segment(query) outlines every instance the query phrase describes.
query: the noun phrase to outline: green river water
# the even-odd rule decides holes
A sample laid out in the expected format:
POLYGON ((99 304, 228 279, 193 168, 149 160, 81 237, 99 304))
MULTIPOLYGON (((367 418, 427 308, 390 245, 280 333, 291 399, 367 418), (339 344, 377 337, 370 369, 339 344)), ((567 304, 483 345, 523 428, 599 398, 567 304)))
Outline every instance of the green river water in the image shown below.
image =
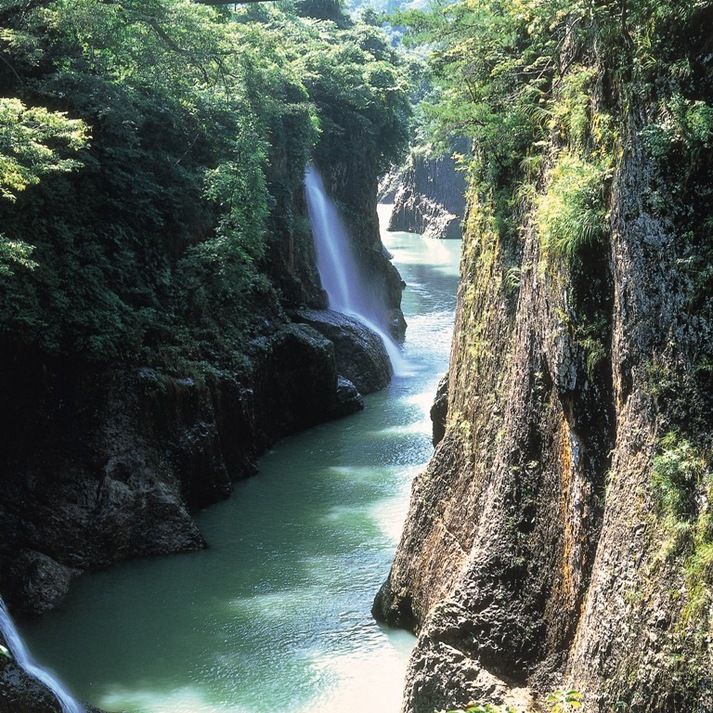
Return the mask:
POLYGON ((77 579, 62 609, 19 627, 35 658, 55 671, 77 697, 110 710, 137 713, 267 713, 285 709, 291 712, 398 713, 407 658, 415 639, 407 633, 386 630, 375 623, 369 614, 373 598, 387 574, 408 504, 411 480, 431 456, 429 411, 438 381, 447 368, 458 275, 459 241, 428 241, 407 232, 382 235, 406 284, 402 305, 409 325, 403 352, 411 367, 408 374, 396 377, 386 390, 366 398, 366 409, 357 415, 314 428, 283 441, 261 459, 259 476, 238 484, 232 498, 202 511, 197 521, 210 546, 203 552, 133 561, 77 579))

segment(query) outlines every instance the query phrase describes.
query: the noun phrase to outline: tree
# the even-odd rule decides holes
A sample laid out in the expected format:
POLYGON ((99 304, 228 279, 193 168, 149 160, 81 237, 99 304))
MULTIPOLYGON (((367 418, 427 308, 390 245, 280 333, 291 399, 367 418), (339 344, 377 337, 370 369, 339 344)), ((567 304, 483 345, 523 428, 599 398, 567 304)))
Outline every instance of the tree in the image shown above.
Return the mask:
MULTIPOLYGON (((69 156, 87 144, 88 138, 87 127, 82 121, 67 118, 65 113, 49 111, 42 107, 28 107, 17 98, 0 98, 0 196, 6 200, 15 201, 18 193, 39 182, 42 175, 53 171, 70 171, 81 164, 77 159, 69 156)), ((11 262, 29 268, 37 266, 30 258, 33 249, 31 245, 20 239, 11 239, 0 233, 0 275, 8 276, 11 272, 11 262)))

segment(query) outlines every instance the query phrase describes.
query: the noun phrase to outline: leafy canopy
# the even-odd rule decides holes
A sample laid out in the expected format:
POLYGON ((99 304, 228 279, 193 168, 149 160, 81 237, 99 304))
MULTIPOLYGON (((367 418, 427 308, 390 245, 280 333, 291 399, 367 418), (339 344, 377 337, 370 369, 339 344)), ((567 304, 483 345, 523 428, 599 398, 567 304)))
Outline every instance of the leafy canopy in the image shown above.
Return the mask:
POLYGON ((39 0, 29 3, 10 0, 0 5, 0 94, 7 97, 0 106, 0 220, 9 239, 0 240, 0 265, 36 265, 35 270, 0 271, 0 337, 52 353, 79 354, 91 360, 149 360, 177 367, 186 362, 239 363, 247 342, 264 328, 264 316, 279 317, 288 299, 277 292, 284 282, 308 279, 307 231, 299 219, 304 167, 314 153, 339 146, 332 161, 364 161, 376 172, 404 149, 407 105, 394 54, 375 28, 353 24, 335 4, 327 20, 297 15, 289 5, 218 9, 186 0, 39 0))
MULTIPOLYGON (((82 121, 69 119, 64 113, 49 111, 42 107, 28 107, 16 98, 0 97, 0 197, 15 202, 18 193, 39 182, 42 175, 54 171, 68 171, 79 166, 79 161, 67 155, 83 147, 87 141, 87 127, 82 121)), ((11 263, 33 269, 37 265, 31 260, 32 246, 20 240, 13 240, 0 233, 0 275, 11 275, 11 263)))

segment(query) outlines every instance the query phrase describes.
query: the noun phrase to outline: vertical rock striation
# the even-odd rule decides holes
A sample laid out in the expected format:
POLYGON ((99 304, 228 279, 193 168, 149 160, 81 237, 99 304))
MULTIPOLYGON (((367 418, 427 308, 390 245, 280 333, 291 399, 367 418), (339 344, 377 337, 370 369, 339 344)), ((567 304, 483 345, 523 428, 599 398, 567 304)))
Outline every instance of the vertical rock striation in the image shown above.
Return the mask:
MULTIPOLYGON (((399 178, 399 184, 394 196, 394 205, 390 216, 388 229, 421 233, 425 237, 437 239, 460 239, 462 235, 462 223, 465 213, 465 204, 466 182, 463 172, 459 170, 452 155, 428 156, 412 153, 399 178)), ((454 145, 454 151, 467 154, 467 141, 462 140, 454 145)))
MULTIPOLYGON (((427 469, 414 483, 410 510, 391 571, 374 603, 374 615, 390 624, 415 630, 419 636, 407 674, 404 710, 425 713, 475 700, 510 703, 566 686, 585 692, 585 710, 707 711, 713 703, 710 602, 712 557, 710 435, 713 423, 710 381, 713 346, 710 277, 710 198, 713 193, 713 156, 709 143, 671 136, 669 106, 680 89, 666 76, 628 78, 617 86, 600 64, 591 111, 614 111, 622 119, 608 187, 607 238, 580 246, 575 257, 547 252, 534 215, 537 198, 518 217, 523 241, 500 231, 482 194, 471 193, 448 386, 447 426, 427 469)), ((686 107, 712 101, 710 42, 700 28, 711 18, 711 10, 700 10, 681 30, 687 40, 678 57, 692 69, 686 107)))

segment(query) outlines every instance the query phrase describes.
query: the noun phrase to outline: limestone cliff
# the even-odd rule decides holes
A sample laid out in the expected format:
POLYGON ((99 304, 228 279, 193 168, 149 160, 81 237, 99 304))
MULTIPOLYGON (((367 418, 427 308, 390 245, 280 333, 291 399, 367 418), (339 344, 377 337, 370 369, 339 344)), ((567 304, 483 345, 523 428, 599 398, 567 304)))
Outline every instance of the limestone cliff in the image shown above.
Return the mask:
MULTIPOLYGON (((405 711, 424 713, 477 700, 499 703, 522 700, 523 688, 536 699, 565 686, 584 692, 586 711, 708 711, 713 703, 710 602, 712 561, 710 435, 713 418, 710 377, 713 352, 710 271, 710 198, 713 191, 713 156, 708 123, 702 144, 686 135, 685 118, 673 119, 671 106, 681 88, 669 75, 609 75, 605 56, 594 52, 590 111, 620 117, 609 169, 601 179, 607 198, 603 237, 570 253, 556 253, 545 240, 544 198, 554 190, 554 166, 567 148, 553 135, 535 193, 521 198, 514 215, 523 238, 499 230, 485 193, 471 192, 449 381, 447 428, 427 470, 415 480, 408 518, 391 572, 375 603, 376 616, 419 633, 406 681, 405 711)), ((682 100, 690 113, 713 100, 711 45, 705 30, 712 18, 710 6, 676 29, 685 39, 672 61, 684 62, 690 71, 682 100)))

